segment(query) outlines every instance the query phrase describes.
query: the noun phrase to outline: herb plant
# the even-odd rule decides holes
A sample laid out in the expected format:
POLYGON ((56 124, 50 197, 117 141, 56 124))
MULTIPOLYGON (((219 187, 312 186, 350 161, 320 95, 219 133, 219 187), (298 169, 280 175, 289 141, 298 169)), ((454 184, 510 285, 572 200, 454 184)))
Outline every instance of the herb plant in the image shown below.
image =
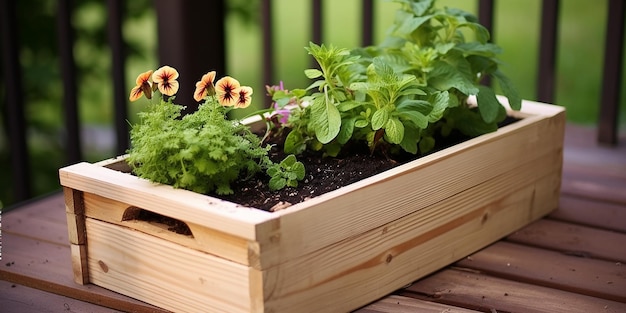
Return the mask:
POLYGON ((240 85, 236 79, 226 76, 213 83, 216 75, 214 71, 208 73, 196 84, 195 101, 204 101, 194 113, 181 116, 182 107, 174 103, 174 96, 178 89, 178 71, 165 65, 153 73, 149 71, 138 76, 136 86, 131 91, 129 100, 134 101, 144 95, 151 100, 147 111, 139 113, 140 123, 132 128, 130 133, 132 145, 127 159, 135 174, 148 180, 190 190, 201 193, 233 194, 231 183, 238 179, 244 179, 266 169, 271 176, 270 182, 275 181, 279 175, 284 183, 271 183, 272 189, 279 189, 285 186, 294 186, 304 175, 304 167, 299 168, 294 156, 287 157, 285 161, 275 165, 268 157, 269 146, 262 146, 261 139, 250 131, 249 127, 236 120, 229 120, 225 117, 231 109, 248 107, 251 101, 252 88, 240 85), (158 91, 163 97, 152 97, 158 91), (275 174, 273 168, 279 168, 275 174))
POLYGON ((367 143, 371 151, 380 150, 387 154, 403 150, 412 154, 426 153, 434 148, 437 135, 448 136, 454 129, 470 137, 497 130, 498 125, 507 115, 491 87, 479 84, 486 77, 492 77, 498 82, 512 109, 520 110, 521 100, 511 82, 498 68, 499 62, 496 57, 501 51, 499 47, 489 42, 489 32, 469 13, 449 8, 439 9, 434 6, 434 0, 393 0, 401 6, 386 39, 379 45, 349 50, 333 46, 310 44, 306 49, 317 61, 319 68, 305 70, 305 75, 315 81, 305 90, 297 89, 290 92, 280 88, 268 88, 278 110, 283 110, 288 104, 292 105, 288 120, 280 125, 290 129, 284 145, 286 153, 302 153, 305 149, 322 150, 328 155, 336 156, 348 141, 361 141, 367 143), (467 99, 476 95, 477 105, 470 105, 467 99))

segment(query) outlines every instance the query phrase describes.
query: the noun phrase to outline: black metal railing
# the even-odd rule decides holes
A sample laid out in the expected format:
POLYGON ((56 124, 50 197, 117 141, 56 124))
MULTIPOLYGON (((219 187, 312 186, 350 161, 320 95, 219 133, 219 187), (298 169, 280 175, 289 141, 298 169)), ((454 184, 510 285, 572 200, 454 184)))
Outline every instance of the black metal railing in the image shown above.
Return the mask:
MULTIPOLYGON (((158 21, 167 21, 167 25, 158 22, 158 38, 167 38, 168 45, 160 44, 158 52, 161 64, 169 64, 186 73, 188 77, 200 77, 203 73, 196 72, 210 65, 205 64, 209 59, 213 62, 210 66, 220 72, 225 72, 227 51, 215 47, 225 47, 225 1, 186 0, 182 1, 154 0, 158 21), (194 44, 194 38, 211 36, 212 47, 194 44)), ((32 197, 31 169, 28 160, 26 129, 23 106, 21 76, 19 62, 15 0, 0 0, 0 22, 2 41, 2 63, 6 100, 5 121, 9 141, 13 197, 16 202, 32 197)), ((604 55, 604 67, 598 128, 598 142, 614 146, 617 142, 617 121, 622 73, 625 4, 623 0, 607 0, 609 4, 604 55)), ((71 0, 58 0, 57 27, 61 73, 64 85, 65 151, 67 164, 77 162, 82 159, 77 97, 75 60, 73 55, 74 31, 71 26, 72 10, 71 0)), ((127 118, 127 89, 124 83, 125 54, 122 33, 122 24, 124 17, 121 0, 106 0, 108 19, 108 42, 112 52, 112 71, 116 140, 116 152, 120 155, 129 146, 127 118)), ((541 12, 541 30, 539 36, 539 51, 538 74, 536 80, 536 100, 550 103, 554 101, 559 4, 560 0, 543 0, 541 12)), ((272 22, 272 0, 261 0, 259 9, 263 40, 263 55, 262 80, 264 84, 272 84, 274 74, 274 46, 272 22)), ((372 44, 375 19, 375 0, 362 0, 361 42, 364 46, 372 44)), ((310 34, 313 42, 323 42, 323 0, 311 0, 312 25, 310 34)), ((493 33, 494 6, 499 2, 495 0, 478 0, 478 16, 481 23, 493 33)), ((193 88, 192 82, 184 82, 181 78, 180 88, 193 88)), ((179 93, 193 95, 193 89, 179 93)), ((196 103, 188 100, 184 103, 196 103)))

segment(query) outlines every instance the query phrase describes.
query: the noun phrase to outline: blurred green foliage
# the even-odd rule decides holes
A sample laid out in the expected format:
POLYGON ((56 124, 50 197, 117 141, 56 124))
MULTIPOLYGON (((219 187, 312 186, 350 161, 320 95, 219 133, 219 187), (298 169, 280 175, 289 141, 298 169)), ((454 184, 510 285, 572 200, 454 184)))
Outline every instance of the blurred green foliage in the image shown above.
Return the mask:
MULTIPOLYGON (((40 195, 59 189, 57 169, 64 166, 62 94, 56 34, 56 1, 50 0, 16 1, 20 43, 19 52, 23 74, 24 100, 28 131, 29 161, 32 167, 33 195, 40 195)), ((590 125, 596 123, 600 98, 607 1, 566 0, 561 2, 557 58, 557 86, 555 103, 566 107, 569 122, 590 125)), ((74 1, 75 9, 72 23, 76 30, 74 51, 77 65, 79 88, 79 115, 86 132, 94 130, 95 134, 111 132, 113 113, 110 55, 106 35, 106 2, 101 0, 74 1)), ((503 48, 502 69, 511 79, 525 99, 535 99, 541 0, 509 0, 495 2, 494 41, 503 48)), ((311 60, 304 49, 311 37, 310 0, 274 0, 273 5, 275 40, 276 83, 283 80, 287 89, 307 87, 309 83, 302 71, 311 65, 311 60)), ((258 106, 263 103, 264 87, 261 82, 261 38, 258 0, 232 0, 228 3, 227 26, 227 73, 218 73, 218 76, 231 75, 255 89, 254 100, 258 106)), ((123 27, 123 34, 127 44, 126 84, 130 90, 138 73, 159 67, 156 52, 156 21, 151 0, 123 1, 126 17, 123 27)), ((323 33, 325 43, 347 48, 359 46, 360 0, 327 1, 322 2, 325 18, 323 33)), ((6 205, 13 204, 5 119, 5 95, 4 84, 0 84, 0 118, 0 200, 6 205)), ((375 1, 375 43, 382 39, 393 18, 397 4, 389 1, 375 1)), ((83 153, 87 161, 95 161, 113 156, 112 148, 84 137, 83 153)), ((460 8, 476 14, 478 1, 458 0, 439 0, 438 5, 460 8)), ((622 127, 626 122, 626 93, 622 91, 620 120, 622 127)), ((129 105, 129 120, 133 121, 141 105, 129 105)), ((622 89, 626 91, 626 79, 624 79, 622 89)))

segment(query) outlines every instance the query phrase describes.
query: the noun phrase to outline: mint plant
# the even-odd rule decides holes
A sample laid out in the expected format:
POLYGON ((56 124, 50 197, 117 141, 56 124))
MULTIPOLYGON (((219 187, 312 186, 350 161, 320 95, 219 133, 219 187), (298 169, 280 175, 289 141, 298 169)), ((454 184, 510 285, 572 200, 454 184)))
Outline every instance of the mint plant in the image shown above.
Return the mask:
POLYGON ((381 150, 386 154, 403 150, 412 154, 426 153, 434 148, 437 135, 448 136, 454 129, 470 137, 497 130, 498 125, 507 115, 492 88, 479 84, 487 76, 494 78, 507 98, 512 109, 520 110, 521 99, 509 79, 498 69, 499 63, 497 56, 501 51, 500 47, 488 42, 490 34, 473 15, 454 8, 437 9, 433 0, 393 0, 401 5, 386 39, 379 45, 349 50, 332 46, 310 44, 306 49, 317 61, 320 69, 306 69, 304 74, 315 81, 303 92, 276 92, 271 95, 276 104, 294 103, 287 122, 280 124, 290 130, 285 142, 285 152, 299 154, 306 149, 323 150, 326 155, 336 156, 348 141, 364 141, 372 151, 381 150), (476 96, 477 106, 468 104, 469 96, 476 96))
POLYGON ((215 72, 209 72, 196 84, 195 101, 203 101, 196 112, 181 117, 182 106, 177 105, 173 102, 178 88, 178 73, 175 69, 165 66, 153 73, 149 71, 139 75, 136 86, 131 91, 130 100, 134 101, 144 95, 151 100, 147 110, 139 113, 140 123, 132 127, 130 134, 132 144, 127 160, 136 175, 151 181, 170 185, 202 193, 233 194, 231 185, 235 180, 248 178, 265 169, 280 167, 287 181, 281 186, 272 183, 272 189, 296 185, 298 180, 303 178, 304 167, 295 169, 295 156, 289 157, 278 165, 274 164, 268 157, 269 146, 263 146, 260 138, 251 132, 248 126, 237 120, 228 120, 226 117, 229 111, 235 108, 245 108, 251 103, 252 88, 241 86, 237 80, 227 76, 220 79, 214 85, 215 72), (153 96, 157 91, 167 97, 153 96))

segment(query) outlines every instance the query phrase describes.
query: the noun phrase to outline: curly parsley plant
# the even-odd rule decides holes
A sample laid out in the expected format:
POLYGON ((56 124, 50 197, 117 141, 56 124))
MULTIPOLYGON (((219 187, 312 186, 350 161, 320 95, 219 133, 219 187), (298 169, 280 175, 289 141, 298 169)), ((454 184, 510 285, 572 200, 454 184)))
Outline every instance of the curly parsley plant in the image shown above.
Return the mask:
MULTIPOLYGON (((231 183, 238 179, 244 179, 264 170, 270 169, 273 174, 275 165, 268 157, 269 146, 262 146, 260 138, 252 133, 247 126, 236 120, 229 120, 225 117, 231 109, 248 107, 251 101, 252 88, 241 85, 236 79, 226 76, 213 83, 216 75, 215 71, 207 73, 196 85, 194 96, 196 101, 204 101, 194 113, 181 116, 182 107, 173 103, 178 87, 178 72, 172 67, 164 66, 154 72, 150 71, 140 74, 130 94, 130 101, 138 100, 142 95, 151 100, 147 110, 139 113, 140 123, 132 128, 130 134, 132 145, 127 159, 135 174, 148 180, 201 193, 233 194, 231 183), (157 91, 161 93, 162 97, 152 97, 157 91)), ((281 177, 286 176, 296 181, 301 175, 290 175, 280 172, 281 177)), ((297 185, 297 181, 278 186, 272 183, 272 188, 297 185)), ((298 173, 302 169, 298 166, 298 173)))

